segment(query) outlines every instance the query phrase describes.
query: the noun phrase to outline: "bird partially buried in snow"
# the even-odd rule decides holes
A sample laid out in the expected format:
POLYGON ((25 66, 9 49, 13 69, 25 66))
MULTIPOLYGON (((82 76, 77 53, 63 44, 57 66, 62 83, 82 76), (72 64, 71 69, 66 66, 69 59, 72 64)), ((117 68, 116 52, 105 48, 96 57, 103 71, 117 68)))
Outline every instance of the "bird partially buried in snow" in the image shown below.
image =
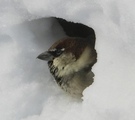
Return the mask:
POLYGON ((67 37, 62 39, 61 39, 54 43, 48 50, 49 51, 44 52, 37 57, 38 58, 42 60, 48 61, 48 65, 51 73, 54 77, 58 85, 65 91, 69 93, 74 96, 82 96, 82 93, 84 89, 93 83, 93 79, 94 75, 91 71, 92 66, 96 63, 97 59, 97 55, 96 50, 95 50, 93 45, 91 44, 89 39, 80 38, 74 37, 67 37))

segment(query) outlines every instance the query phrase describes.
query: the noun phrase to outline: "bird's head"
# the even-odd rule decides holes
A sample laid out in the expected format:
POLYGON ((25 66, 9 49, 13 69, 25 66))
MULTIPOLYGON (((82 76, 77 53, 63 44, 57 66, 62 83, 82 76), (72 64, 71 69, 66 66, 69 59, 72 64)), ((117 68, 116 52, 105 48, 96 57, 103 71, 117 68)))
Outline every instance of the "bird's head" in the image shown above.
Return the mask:
POLYGON ((87 40, 80 38, 74 38, 69 37, 59 40, 52 45, 48 50, 48 51, 41 53, 37 58, 41 59, 42 60, 48 61, 48 63, 51 63, 51 67, 58 68, 59 72, 59 76, 61 76, 66 75, 71 73, 76 72, 85 67, 87 67, 91 64, 95 63, 96 57, 96 53, 94 49, 92 47, 87 40))

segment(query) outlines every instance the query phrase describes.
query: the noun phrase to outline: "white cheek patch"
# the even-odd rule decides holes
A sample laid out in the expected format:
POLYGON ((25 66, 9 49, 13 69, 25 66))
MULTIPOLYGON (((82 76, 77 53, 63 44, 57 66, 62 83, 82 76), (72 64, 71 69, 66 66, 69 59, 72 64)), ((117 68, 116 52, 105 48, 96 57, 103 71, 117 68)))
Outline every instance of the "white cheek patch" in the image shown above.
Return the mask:
POLYGON ((83 68, 87 66, 93 62, 92 56, 92 52, 90 48, 88 47, 87 47, 82 54, 79 59, 78 59, 74 65, 77 67, 75 67, 76 69, 75 70, 76 72, 83 68))
POLYGON ((92 56, 92 52, 90 48, 87 47, 83 52, 79 59, 69 64, 65 67, 67 71, 69 69, 71 70, 69 71, 76 72, 77 72, 86 67, 93 62, 92 56))

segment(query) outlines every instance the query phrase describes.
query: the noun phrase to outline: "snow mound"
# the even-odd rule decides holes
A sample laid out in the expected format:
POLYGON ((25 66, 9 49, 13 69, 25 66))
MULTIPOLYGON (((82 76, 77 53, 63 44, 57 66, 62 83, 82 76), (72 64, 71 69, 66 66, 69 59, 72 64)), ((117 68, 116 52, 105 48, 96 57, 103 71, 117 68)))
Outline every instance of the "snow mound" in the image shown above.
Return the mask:
POLYGON ((95 120, 128 120, 135 120, 134 110, 135 112, 135 97, 134 93, 135 89, 135 62, 134 64, 135 58, 135 21, 134 6, 135 2, 133 0, 125 1, 127 0, 93 1, 86 0, 82 1, 51 0, 22 0, 18 1, 14 0, 10 1, 6 0, 2 0, 0 3, 0 51, 1 55, 0 64, 1 67, 0 72, 0 120, 55 120, 67 120, 71 119, 76 120, 86 120, 90 119, 95 120), (93 68, 95 75, 95 79, 93 85, 87 88, 84 92, 83 102, 77 100, 66 95, 55 83, 49 73, 48 68, 45 62, 42 62, 36 59, 37 55, 49 48, 49 47, 55 40, 60 38, 65 35, 61 28, 55 20, 51 18, 52 16, 59 17, 72 21, 82 23, 91 27, 96 31, 96 49, 98 53, 98 61, 93 68))

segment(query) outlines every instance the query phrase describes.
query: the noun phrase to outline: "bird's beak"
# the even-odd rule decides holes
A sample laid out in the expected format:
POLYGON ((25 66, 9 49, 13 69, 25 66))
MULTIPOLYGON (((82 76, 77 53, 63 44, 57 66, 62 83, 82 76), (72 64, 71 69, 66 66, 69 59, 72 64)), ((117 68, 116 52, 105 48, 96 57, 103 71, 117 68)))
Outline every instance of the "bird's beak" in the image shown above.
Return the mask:
POLYGON ((54 57, 53 56, 50 52, 47 51, 42 53, 36 58, 47 61, 53 60, 54 57))

